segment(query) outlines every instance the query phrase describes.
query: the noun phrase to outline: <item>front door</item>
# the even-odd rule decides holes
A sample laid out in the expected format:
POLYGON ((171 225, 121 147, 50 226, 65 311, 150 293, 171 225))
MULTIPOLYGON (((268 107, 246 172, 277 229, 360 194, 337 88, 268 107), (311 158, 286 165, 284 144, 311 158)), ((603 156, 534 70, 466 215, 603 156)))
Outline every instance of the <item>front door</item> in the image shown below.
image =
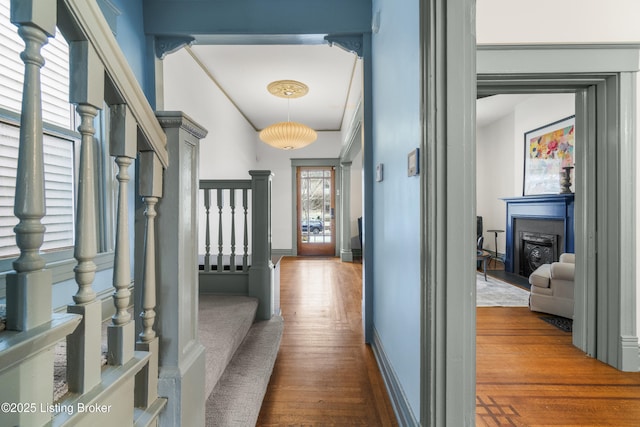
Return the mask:
POLYGON ((331 166, 317 167, 297 167, 297 174, 297 246, 299 255, 319 255, 334 256, 335 252, 335 168, 331 166))

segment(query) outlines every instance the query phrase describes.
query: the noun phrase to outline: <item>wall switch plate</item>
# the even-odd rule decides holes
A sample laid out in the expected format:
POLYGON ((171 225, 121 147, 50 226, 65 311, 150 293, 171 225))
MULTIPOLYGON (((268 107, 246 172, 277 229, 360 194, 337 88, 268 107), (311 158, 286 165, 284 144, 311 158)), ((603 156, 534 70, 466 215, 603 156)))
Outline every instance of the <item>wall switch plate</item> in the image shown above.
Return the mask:
POLYGON ((416 148, 408 154, 408 158, 407 169, 408 176, 415 176, 419 174, 419 150, 420 149, 416 148))
POLYGON ((379 182, 383 181, 383 165, 382 163, 378 163, 376 166, 376 181, 379 182))

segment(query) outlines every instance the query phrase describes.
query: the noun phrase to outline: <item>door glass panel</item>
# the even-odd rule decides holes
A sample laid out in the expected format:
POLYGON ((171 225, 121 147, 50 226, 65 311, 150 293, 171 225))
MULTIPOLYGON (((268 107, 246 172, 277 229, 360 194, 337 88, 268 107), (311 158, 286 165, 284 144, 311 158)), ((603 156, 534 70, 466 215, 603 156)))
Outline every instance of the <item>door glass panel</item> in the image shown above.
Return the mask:
POLYGON ((298 174, 299 204, 298 226, 299 230, 299 244, 308 248, 302 248, 301 254, 319 254, 323 253, 330 254, 335 250, 335 244, 333 200, 333 167, 314 167, 305 168, 301 167, 298 174))

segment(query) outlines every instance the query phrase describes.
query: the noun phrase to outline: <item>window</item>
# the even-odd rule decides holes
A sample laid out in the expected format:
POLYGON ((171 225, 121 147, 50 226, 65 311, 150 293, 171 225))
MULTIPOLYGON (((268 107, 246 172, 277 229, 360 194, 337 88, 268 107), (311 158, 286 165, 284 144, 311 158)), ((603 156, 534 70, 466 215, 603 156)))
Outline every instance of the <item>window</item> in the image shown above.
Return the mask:
MULTIPOLYGON (((45 186, 46 198, 45 202, 47 215, 42 220, 47 230, 42 248, 44 252, 72 247, 74 240, 73 230, 74 220, 74 179, 73 175, 74 153, 74 140, 44 134, 45 186)), ((19 127, 4 123, 0 123, 0 258, 14 258, 19 255, 19 250, 15 243, 15 238, 13 230, 18 221, 13 212, 17 165, 19 137, 19 127)))

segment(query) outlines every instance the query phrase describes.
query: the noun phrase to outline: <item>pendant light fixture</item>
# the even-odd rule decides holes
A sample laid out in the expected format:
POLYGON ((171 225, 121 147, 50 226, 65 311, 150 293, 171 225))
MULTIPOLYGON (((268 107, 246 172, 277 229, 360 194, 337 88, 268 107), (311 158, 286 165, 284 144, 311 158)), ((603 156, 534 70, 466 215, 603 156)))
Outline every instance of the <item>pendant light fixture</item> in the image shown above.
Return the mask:
POLYGON ((291 80, 281 80, 270 83, 267 87, 268 91, 275 96, 287 99, 287 121, 273 124, 262 130, 259 134, 260 139, 267 144, 280 149, 289 150, 301 148, 310 144, 317 139, 317 133, 309 127, 300 123, 290 121, 290 99, 305 96, 308 92, 308 86, 300 82, 291 80))

